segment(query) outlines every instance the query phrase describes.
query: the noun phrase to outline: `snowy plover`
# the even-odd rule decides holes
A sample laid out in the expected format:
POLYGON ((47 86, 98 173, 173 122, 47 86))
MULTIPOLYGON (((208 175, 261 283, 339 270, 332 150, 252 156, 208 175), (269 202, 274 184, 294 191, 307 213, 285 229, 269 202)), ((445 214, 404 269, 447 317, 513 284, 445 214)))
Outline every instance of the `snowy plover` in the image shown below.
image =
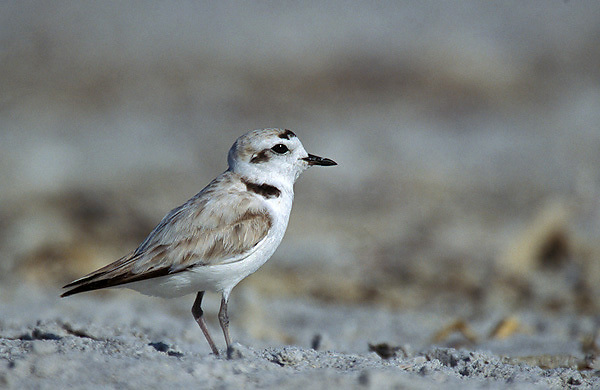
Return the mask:
POLYGON ((293 199, 293 184, 302 172, 312 165, 330 166, 336 164, 333 160, 308 154, 294 133, 286 129, 261 129, 248 132, 237 139, 227 154, 229 168, 188 201, 168 213, 135 251, 112 263, 64 286, 71 289, 60 295, 63 297, 82 292, 115 286, 127 287, 151 296, 174 297, 197 293, 192 312, 214 354, 218 356, 218 350, 208 331, 201 306, 205 290, 220 292, 222 296, 218 317, 229 352, 231 347, 228 325, 227 302, 233 287, 265 263, 280 244, 287 226, 293 199))

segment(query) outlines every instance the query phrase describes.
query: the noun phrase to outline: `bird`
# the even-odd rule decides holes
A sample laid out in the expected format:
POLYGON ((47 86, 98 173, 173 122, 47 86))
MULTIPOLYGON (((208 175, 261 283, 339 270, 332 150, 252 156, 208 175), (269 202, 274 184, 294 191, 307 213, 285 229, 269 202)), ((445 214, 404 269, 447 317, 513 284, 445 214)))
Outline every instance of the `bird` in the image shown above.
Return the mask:
POLYGON ((214 355, 219 355, 219 351, 209 333, 201 305, 205 290, 222 294, 218 318, 226 343, 228 357, 233 350, 229 330, 228 303, 231 291, 240 281, 256 271, 271 257, 282 240, 287 227, 294 197, 293 185, 303 171, 313 166, 332 166, 338 164, 331 159, 307 153, 296 134, 289 129, 267 128, 250 131, 236 139, 228 153, 228 168, 188 201, 170 211, 135 250, 121 258, 64 286, 66 290, 61 297, 89 291, 113 287, 126 287, 151 296, 173 298, 197 293, 191 312, 204 335, 214 355))

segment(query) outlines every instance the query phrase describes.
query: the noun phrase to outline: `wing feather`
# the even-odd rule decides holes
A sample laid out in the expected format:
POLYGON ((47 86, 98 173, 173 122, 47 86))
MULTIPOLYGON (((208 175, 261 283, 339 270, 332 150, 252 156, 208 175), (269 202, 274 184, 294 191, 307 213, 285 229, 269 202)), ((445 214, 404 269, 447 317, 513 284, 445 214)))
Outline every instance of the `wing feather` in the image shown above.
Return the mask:
POLYGON ((267 210, 258 198, 248 193, 230 172, 225 172, 195 196, 182 205, 168 213, 134 252, 65 286, 74 288, 61 295, 67 296, 75 293, 119 285, 180 272, 192 267, 214 265, 240 261, 249 255, 253 250, 267 235, 272 226, 272 220, 267 210), (229 189, 223 193, 223 188, 229 189))

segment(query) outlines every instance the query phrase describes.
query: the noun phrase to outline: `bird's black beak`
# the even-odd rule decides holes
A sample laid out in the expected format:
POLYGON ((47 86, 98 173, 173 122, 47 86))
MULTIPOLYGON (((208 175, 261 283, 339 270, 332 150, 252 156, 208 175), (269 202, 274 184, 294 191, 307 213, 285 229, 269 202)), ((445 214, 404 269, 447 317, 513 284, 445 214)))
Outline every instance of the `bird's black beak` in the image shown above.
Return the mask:
POLYGON ((329 158, 325 158, 310 154, 309 153, 308 157, 303 158, 303 160, 308 162, 309 166, 317 165, 322 166, 330 166, 337 165, 337 163, 329 158))

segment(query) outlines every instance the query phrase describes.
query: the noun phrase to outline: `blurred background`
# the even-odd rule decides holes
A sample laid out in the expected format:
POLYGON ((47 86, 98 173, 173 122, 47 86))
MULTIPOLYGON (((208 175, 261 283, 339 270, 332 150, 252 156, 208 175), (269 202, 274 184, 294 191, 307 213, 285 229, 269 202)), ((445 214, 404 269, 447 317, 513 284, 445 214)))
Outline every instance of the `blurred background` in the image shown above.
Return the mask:
POLYGON ((337 167, 307 171, 296 184, 296 198, 287 235, 270 262, 233 291, 232 301, 248 296, 300 299, 317 304, 382 306, 395 312, 423 309, 471 318, 489 313, 539 312, 597 317, 600 302, 600 5, 597 1, 409 2, 226 2, 80 1, 6 1, 0 7, 0 294, 6 302, 15 287, 30 286, 56 297, 62 284, 117 259, 136 247, 169 210, 185 201, 226 168, 226 152, 238 136, 254 128, 282 127, 294 130, 309 152, 337 160, 337 167))

